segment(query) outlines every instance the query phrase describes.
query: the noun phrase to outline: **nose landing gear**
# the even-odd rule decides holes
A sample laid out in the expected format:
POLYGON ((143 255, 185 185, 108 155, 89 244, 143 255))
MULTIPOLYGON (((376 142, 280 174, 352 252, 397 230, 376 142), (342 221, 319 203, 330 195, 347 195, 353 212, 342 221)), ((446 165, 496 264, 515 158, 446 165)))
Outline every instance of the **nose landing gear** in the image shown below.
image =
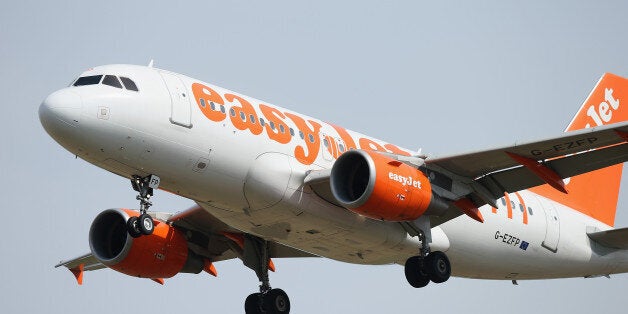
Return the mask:
POLYGON ((151 175, 144 177, 134 175, 131 180, 132 188, 140 194, 135 198, 140 201, 140 213, 139 217, 131 217, 127 222, 128 234, 135 238, 144 235, 151 235, 154 229, 154 223, 152 217, 147 212, 148 208, 152 205, 149 198, 153 196, 153 190, 159 186, 160 178, 155 175, 151 175))

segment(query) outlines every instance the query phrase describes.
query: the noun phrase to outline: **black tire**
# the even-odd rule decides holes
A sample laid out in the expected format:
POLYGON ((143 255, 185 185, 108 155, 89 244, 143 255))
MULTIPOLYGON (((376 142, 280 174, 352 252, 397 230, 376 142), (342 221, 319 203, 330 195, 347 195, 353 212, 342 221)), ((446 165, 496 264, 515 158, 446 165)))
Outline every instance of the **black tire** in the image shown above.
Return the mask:
POLYGON ((127 229, 128 233, 131 237, 136 238, 142 235, 142 234, 139 228, 139 222, 138 218, 134 216, 135 217, 130 217, 127 221, 127 229))
POLYGON ((246 298, 245 303, 245 313, 250 314, 258 314, 263 312, 261 312, 260 303, 260 293, 253 293, 246 298))
POLYGON ((139 220, 138 223, 140 232, 145 235, 149 235, 153 233, 154 229, 154 222, 152 218, 149 214, 143 214, 139 216, 139 220))
POLYGON ((286 313, 290 313, 290 302, 287 294, 283 290, 279 289, 271 289, 263 298, 263 306, 266 313, 279 314, 286 313))
POLYGON ((444 253, 439 251, 436 251, 431 253, 426 257, 425 262, 426 271, 429 275, 430 280, 435 283, 440 283, 444 282, 448 280, 451 274, 451 266, 448 258, 444 253))
POLYGON ((408 259, 404 266, 405 275, 408 282, 412 287, 416 288, 420 288, 424 287, 428 285, 430 281, 430 277, 426 274, 422 268, 422 264, 420 256, 414 256, 409 258, 408 259))

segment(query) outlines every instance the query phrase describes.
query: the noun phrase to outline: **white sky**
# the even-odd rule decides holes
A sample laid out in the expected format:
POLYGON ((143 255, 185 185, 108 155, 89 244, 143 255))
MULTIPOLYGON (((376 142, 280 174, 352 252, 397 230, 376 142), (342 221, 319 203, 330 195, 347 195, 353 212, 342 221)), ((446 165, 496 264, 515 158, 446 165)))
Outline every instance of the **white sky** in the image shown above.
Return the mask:
MULTIPOLYGON (((181 312, 242 313, 244 298, 258 287, 256 276, 238 260, 217 263, 218 279, 205 275, 179 275, 160 286, 150 281, 128 277, 109 270, 86 273, 84 286, 78 287, 68 270, 52 268, 58 261, 88 252, 87 233, 93 218, 103 209, 138 206, 128 181, 76 159, 52 140, 42 129, 37 116, 38 105, 50 92, 63 87, 88 67, 113 63, 147 64, 154 57, 157 67, 175 71, 408 147, 434 154, 461 152, 560 134, 604 71, 628 76, 628 4, 623 1, 493 1, 476 1, 462 4, 445 1, 409 1, 392 4, 381 1, 200 1, 196 2, 102 1, 93 4, 86 1, 5 1, 0 4, 0 89, 5 117, 0 125, 0 207, 4 220, 0 240, 0 303, 3 313, 53 313, 89 311, 93 313, 181 312)), ((604 278, 521 282, 517 287, 506 281, 486 281, 452 278, 447 283, 418 290, 409 287, 399 266, 358 266, 322 259, 275 260, 278 272, 271 274, 271 285, 284 289, 290 296, 294 313, 394 313, 409 312, 528 313, 532 310, 577 313, 624 313, 627 275, 604 278)), ((153 209, 174 212, 187 208, 192 202, 158 192, 153 209)), ((616 226, 628 227, 628 188, 624 178, 616 226)))

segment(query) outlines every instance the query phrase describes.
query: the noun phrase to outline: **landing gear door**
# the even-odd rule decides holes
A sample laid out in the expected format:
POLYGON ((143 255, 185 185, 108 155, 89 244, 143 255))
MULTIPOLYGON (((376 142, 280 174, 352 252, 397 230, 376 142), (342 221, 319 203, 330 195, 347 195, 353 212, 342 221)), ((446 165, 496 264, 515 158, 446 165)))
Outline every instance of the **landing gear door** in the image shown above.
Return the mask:
POLYGON ((166 85, 170 95, 171 101, 171 113, 170 122, 177 125, 188 128, 192 128, 191 117, 191 106, 189 98, 184 85, 180 78, 173 74, 159 71, 166 85))

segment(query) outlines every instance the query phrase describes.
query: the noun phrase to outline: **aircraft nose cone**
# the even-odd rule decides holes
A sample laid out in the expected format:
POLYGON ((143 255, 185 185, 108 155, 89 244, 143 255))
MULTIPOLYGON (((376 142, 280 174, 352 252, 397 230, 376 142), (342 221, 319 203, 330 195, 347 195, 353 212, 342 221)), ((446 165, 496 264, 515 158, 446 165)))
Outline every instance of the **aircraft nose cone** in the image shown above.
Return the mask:
POLYGON ((39 108, 39 118, 44 128, 52 137, 58 141, 72 136, 72 134, 77 133, 82 109, 82 101, 80 95, 74 92, 63 89, 55 92, 49 95, 42 103, 39 108))

